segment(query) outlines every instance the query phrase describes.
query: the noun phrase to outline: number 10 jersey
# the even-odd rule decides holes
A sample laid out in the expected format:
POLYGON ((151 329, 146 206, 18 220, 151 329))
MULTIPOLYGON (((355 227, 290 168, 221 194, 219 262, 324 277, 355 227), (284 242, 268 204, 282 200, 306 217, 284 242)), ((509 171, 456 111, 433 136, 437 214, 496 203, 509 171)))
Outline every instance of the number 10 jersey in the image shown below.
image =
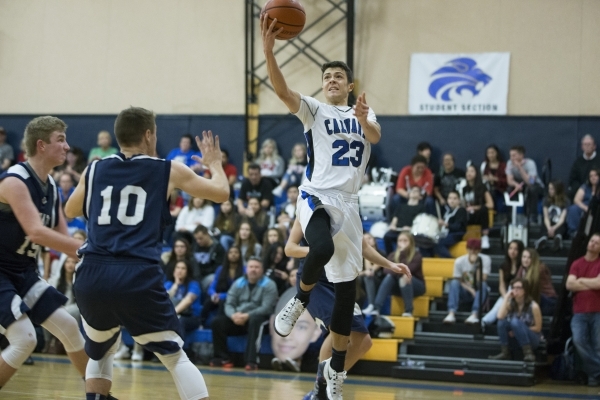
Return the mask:
POLYGON ((152 262, 159 262, 162 248, 162 235, 164 226, 172 221, 167 199, 171 162, 165 160, 144 155, 136 155, 128 159, 120 153, 89 164, 85 177, 86 189, 84 201, 84 215, 88 220, 88 240, 78 251, 84 255, 104 256, 145 260, 152 262))
MULTIPOLYGON (((360 188, 371 150, 371 145, 366 139, 362 128, 357 119, 351 106, 337 106, 325 104, 311 97, 301 95, 300 107, 296 115, 303 123, 307 147, 308 165, 306 169, 306 178, 301 185, 310 190, 336 190, 352 194, 356 194, 360 188)), ((376 122, 375 113, 369 108, 367 120, 376 122)))

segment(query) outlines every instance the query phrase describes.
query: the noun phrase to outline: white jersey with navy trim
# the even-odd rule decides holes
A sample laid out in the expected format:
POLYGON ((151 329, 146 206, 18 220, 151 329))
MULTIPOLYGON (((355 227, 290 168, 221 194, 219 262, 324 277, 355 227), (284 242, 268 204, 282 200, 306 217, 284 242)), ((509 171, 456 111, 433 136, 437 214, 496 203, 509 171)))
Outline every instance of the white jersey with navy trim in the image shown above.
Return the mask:
MULTIPOLYGON (((311 97, 301 95, 300 107, 296 115, 303 123, 307 147, 308 165, 306 169, 306 178, 303 182, 304 188, 316 190, 337 190, 355 195, 360 188, 362 181, 371 152, 371 145, 367 140, 351 106, 336 106, 323 103, 311 97)), ((376 122, 376 116, 372 109, 369 109, 367 120, 376 122)))

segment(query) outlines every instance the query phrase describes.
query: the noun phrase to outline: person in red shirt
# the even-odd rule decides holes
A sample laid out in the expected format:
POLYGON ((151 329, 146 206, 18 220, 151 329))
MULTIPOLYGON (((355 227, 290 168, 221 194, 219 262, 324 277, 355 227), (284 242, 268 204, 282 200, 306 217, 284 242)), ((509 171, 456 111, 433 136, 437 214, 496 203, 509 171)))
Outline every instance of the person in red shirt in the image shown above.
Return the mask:
POLYGON ((565 287, 573 293, 573 317, 571 321, 572 336, 573 342, 578 353, 583 362, 583 368, 588 377, 588 386, 598 386, 600 378, 600 250, 600 233, 594 233, 588 242, 586 254, 572 263, 565 287))
POLYGON ((415 186, 421 188, 421 193, 427 212, 435 215, 435 208, 434 201, 432 196, 433 192, 433 175, 431 171, 427 166, 427 159, 423 156, 418 154, 413 157, 410 165, 406 166, 401 170, 396 183, 395 192, 387 214, 390 221, 396 210, 399 205, 408 202, 410 189, 415 186))

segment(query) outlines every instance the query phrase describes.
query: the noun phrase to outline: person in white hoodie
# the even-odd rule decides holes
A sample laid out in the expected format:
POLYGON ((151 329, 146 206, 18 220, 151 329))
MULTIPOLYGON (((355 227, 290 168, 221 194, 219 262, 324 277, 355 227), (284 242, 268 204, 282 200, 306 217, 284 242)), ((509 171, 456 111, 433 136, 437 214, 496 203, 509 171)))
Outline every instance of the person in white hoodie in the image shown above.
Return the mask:
POLYGON ((198 225, 202 225, 206 227, 210 230, 213 227, 215 219, 215 212, 211 202, 201 198, 192 198, 189 202, 187 206, 182 209, 177 219, 175 229, 177 231, 186 231, 193 232, 198 225))

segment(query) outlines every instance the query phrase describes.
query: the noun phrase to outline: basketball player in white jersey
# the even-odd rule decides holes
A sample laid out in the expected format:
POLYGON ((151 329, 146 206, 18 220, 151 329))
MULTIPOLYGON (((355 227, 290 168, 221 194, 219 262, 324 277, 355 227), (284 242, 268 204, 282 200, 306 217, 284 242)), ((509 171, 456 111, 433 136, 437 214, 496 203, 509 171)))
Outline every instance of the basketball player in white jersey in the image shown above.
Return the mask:
POLYGON ((325 362, 324 375, 327 381, 327 394, 330 399, 342 400, 342 386, 346 375, 344 365, 353 316, 356 287, 356 278, 362 269, 362 225, 358 210, 358 193, 370 154, 371 146, 381 139, 381 130, 374 113, 367 104, 365 94, 360 94, 354 107, 348 106, 348 97, 354 86, 351 71, 345 63, 338 61, 327 63, 322 66, 322 89, 327 103, 300 94, 288 87, 273 52, 275 37, 281 30, 274 31, 275 19, 269 26, 267 15, 263 14, 260 19, 264 51, 269 77, 277 96, 303 122, 309 162, 297 205, 297 216, 310 249, 305 264, 298 292, 275 318, 275 331, 282 336, 287 336, 310 300, 310 292, 317 282, 324 268, 335 252, 337 257, 346 260, 342 263, 325 268, 328 280, 335 285, 335 299, 330 328, 332 339, 332 357, 325 362))

